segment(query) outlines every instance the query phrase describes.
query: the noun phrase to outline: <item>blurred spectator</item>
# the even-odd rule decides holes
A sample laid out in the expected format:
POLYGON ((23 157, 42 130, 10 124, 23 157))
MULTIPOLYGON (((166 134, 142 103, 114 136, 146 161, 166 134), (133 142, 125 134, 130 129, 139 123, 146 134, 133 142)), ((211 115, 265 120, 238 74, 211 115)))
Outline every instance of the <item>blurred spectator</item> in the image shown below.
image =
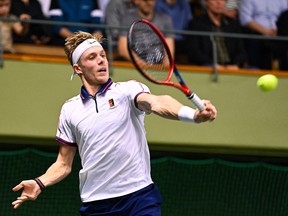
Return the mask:
POLYGON ((188 2, 190 6, 190 10, 192 11, 193 17, 197 17, 203 15, 204 12, 203 3, 202 4, 203 0, 188 0, 188 2))
POLYGON ((112 44, 113 48, 117 48, 118 39, 121 29, 120 29, 122 17, 126 16, 125 14, 130 12, 130 10, 135 10, 136 8, 134 3, 133 0, 110 0, 106 8, 105 15, 105 24, 109 26, 115 26, 115 28, 108 28, 106 33, 110 35, 112 40, 112 44))
MULTIPOLYGON (((187 0, 158 0, 156 1, 155 10, 156 12, 160 12, 168 14, 172 19, 174 30, 182 31, 188 29, 188 25, 189 23, 192 19, 192 14, 190 6, 187 0)), ((185 38, 185 35, 177 34, 175 36, 175 55, 177 58, 177 54, 186 54, 186 46, 184 38, 185 38)))
MULTIPOLYGON (((156 12, 155 9, 156 0, 134 0, 134 2, 136 6, 136 10, 129 11, 123 18, 121 22, 121 26, 126 27, 128 28, 132 23, 135 20, 142 19, 146 19, 150 21, 161 30, 173 30, 173 25, 172 20, 170 16, 164 13, 156 12)), ((123 30, 120 34, 118 42, 118 49, 119 55, 125 59, 129 60, 130 59, 127 47, 127 30, 123 30)), ((163 32, 172 55, 174 55, 174 34, 168 33, 163 32)))
MULTIPOLYGON (((97 24, 101 24, 102 12, 98 6, 98 2, 94 0, 72 0, 74 1, 66 0, 52 0, 51 3, 50 10, 49 15, 50 13, 50 19, 54 21, 60 21, 78 23, 97 24)), ((53 44, 58 45, 64 45, 66 37, 70 37, 72 33, 79 31, 83 31, 93 33, 103 31, 99 28, 95 28, 83 26, 74 26, 56 25, 54 27, 54 31, 53 44)))
MULTIPOLYGON (((13 48, 13 38, 12 34, 13 32, 18 35, 23 36, 28 33, 29 25, 30 24, 18 22, 10 22, 0 21, 1 33, 1 42, 3 49, 4 52, 8 52, 13 53, 16 51, 13 48)), ((18 18, 14 15, 10 14, 11 2, 10 0, 0 0, 0 17, 13 19, 17 19, 18 18)), ((29 17, 23 17, 23 19, 27 19, 29 17)))
MULTIPOLYGON (((239 18, 241 23, 244 27, 246 33, 267 36, 277 36, 277 30, 276 21, 278 17, 283 11, 287 9, 287 0, 241 0, 239 10, 239 18)), ((271 41, 267 40, 258 39, 246 39, 246 44, 248 55, 249 65, 254 68, 265 69, 272 70, 273 48, 271 45, 271 41)))
MULTIPOLYGON (((275 41, 275 46, 277 47, 278 53, 277 58, 278 56, 279 65, 279 69, 288 71, 288 43, 287 39, 286 41, 280 40, 282 41, 275 41)), ((287 10, 280 14, 280 15, 276 23, 278 31, 277 32, 278 34, 276 35, 281 36, 286 36, 288 40, 288 10, 287 10)))
MULTIPOLYGON (((189 30, 196 31, 210 32, 221 33, 241 33, 241 27, 237 20, 228 17, 224 15, 224 13, 226 2, 225 0, 205 0, 206 14, 195 18, 191 21, 189 26, 189 30)), ((224 68, 231 69, 237 69, 244 66, 246 62, 246 54, 242 40, 238 38, 215 36, 215 40, 217 49, 217 66, 219 70, 224 68)), ((213 45, 209 36, 193 35, 188 38, 187 42, 188 50, 188 56, 191 64, 201 65, 206 66, 213 66, 213 45)))
MULTIPOLYGON (((36 20, 45 20, 46 18, 43 14, 42 9, 40 3, 36 0, 13 0, 11 5, 11 9, 10 12, 20 18, 20 19, 25 18, 36 20)), ((19 37, 18 35, 14 35, 14 42, 27 43, 42 44, 46 44, 50 42, 52 33, 52 26, 50 25, 38 24, 31 23, 29 29, 28 33, 24 36, 19 37)))
POLYGON ((97 2, 100 10, 102 11, 102 23, 104 23, 105 18, 105 14, 107 6, 110 1, 113 1, 111 0, 98 0, 97 2))
POLYGON ((238 19, 239 5, 239 1, 241 0, 227 0, 226 6, 224 12, 224 14, 228 17, 235 19, 238 19))

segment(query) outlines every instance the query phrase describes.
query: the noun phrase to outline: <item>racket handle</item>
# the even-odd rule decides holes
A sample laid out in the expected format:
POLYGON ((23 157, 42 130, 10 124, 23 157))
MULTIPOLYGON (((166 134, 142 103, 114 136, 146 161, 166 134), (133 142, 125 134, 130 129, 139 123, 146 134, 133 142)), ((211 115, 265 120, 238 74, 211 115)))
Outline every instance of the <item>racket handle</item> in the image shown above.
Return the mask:
POLYGON ((202 100, 194 93, 190 94, 192 95, 187 96, 190 101, 201 111, 203 111, 205 108, 205 106, 202 100))

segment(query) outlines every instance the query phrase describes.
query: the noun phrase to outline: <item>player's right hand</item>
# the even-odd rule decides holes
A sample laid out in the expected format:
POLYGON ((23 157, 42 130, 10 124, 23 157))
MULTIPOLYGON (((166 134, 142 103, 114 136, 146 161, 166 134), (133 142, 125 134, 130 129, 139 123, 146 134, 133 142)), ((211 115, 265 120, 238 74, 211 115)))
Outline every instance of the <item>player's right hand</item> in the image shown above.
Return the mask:
POLYGON ((217 111, 214 105, 208 100, 203 100, 203 102, 205 105, 205 109, 202 111, 200 111, 197 109, 194 116, 194 119, 196 123, 200 123, 208 121, 212 121, 216 119, 217 115, 217 111))

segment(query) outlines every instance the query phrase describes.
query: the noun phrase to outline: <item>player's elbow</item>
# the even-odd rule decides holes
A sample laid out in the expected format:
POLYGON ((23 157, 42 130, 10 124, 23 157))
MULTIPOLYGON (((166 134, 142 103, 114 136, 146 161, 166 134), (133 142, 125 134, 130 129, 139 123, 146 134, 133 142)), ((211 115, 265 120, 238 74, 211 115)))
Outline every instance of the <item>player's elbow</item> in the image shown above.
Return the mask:
POLYGON ((58 162, 58 166, 57 166, 59 171, 60 171, 62 177, 64 178, 69 175, 72 171, 72 166, 64 162, 58 162))
POLYGON ((64 176, 68 176, 72 171, 72 167, 67 165, 68 166, 65 166, 64 172, 64 176))

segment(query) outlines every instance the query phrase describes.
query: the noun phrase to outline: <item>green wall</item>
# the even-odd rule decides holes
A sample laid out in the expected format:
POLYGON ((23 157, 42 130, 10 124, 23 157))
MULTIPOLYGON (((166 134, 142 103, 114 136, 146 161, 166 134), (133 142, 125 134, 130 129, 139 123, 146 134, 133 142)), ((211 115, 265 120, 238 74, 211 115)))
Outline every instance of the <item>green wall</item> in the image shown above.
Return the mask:
MULTIPOLYGON (((147 116, 146 121, 147 137, 152 149, 180 151, 187 151, 211 153, 219 153, 288 156, 288 104, 287 100, 288 84, 287 78, 279 78, 279 88, 271 92, 265 93, 258 90, 256 86, 256 81, 259 76, 228 75, 220 74, 218 82, 212 82, 210 74, 193 72, 195 73, 182 73, 187 84, 202 98, 210 99, 216 106, 218 110, 218 117, 215 122, 198 125, 163 119, 153 115, 147 116)), ((0 143, 29 143, 42 144, 47 143, 55 144, 54 140, 60 108, 65 100, 79 93, 80 81, 77 77, 70 81, 72 70, 68 64, 59 64, 32 62, 15 61, 5 60, 4 68, 0 69, 0 98, 1 102, 0 111, 1 115, 0 122, 0 143)), ((186 105, 192 105, 178 89, 155 85, 144 80, 135 70, 124 68, 114 68, 112 76, 113 81, 123 81, 131 79, 136 79, 147 84, 154 94, 170 94, 186 105)))

